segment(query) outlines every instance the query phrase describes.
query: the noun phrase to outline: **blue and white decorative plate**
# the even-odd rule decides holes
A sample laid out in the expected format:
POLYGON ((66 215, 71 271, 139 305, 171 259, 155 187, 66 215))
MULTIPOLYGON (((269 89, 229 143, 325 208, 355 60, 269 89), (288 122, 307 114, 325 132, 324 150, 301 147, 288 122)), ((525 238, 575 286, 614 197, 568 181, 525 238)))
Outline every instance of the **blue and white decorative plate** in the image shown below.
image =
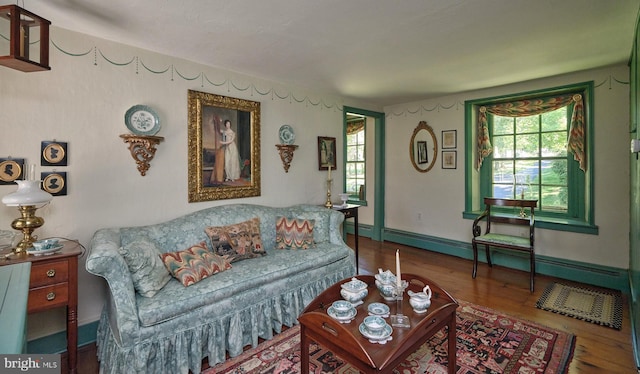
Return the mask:
POLYGON ((389 316, 390 312, 390 308, 386 304, 374 302, 374 303, 369 304, 367 309, 370 315, 376 315, 385 318, 389 316))
POLYGON ((295 134, 293 128, 289 125, 284 125, 280 127, 279 132, 279 136, 281 144, 289 145, 294 143, 295 139, 295 134))
POLYGON ((125 124, 130 131, 136 135, 151 136, 155 135, 160 129, 160 124, 158 114, 151 108, 144 105, 135 105, 125 112, 125 124))

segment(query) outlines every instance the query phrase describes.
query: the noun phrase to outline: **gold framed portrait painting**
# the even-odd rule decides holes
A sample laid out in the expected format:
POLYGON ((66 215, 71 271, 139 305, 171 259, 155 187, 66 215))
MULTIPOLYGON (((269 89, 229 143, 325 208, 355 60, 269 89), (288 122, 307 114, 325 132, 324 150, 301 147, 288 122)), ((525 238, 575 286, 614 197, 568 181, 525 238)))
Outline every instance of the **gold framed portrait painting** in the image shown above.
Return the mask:
POLYGON ((188 202, 194 202, 260 196, 260 103, 258 102, 190 90, 188 90, 188 202))

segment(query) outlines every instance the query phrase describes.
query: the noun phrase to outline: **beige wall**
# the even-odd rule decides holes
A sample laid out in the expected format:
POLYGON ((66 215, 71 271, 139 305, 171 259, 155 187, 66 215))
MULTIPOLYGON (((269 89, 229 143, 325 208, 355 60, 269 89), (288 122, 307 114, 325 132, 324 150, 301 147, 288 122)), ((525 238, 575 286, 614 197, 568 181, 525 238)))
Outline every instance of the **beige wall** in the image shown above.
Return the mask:
MULTIPOLYGON (((324 203, 326 196, 325 172, 319 171, 317 165, 317 136, 331 136, 337 139, 337 149, 342 149, 342 105, 348 105, 373 110, 381 109, 359 103, 257 79, 59 29, 53 27, 51 40, 61 49, 51 46, 51 72, 27 73, 0 67, 0 157, 26 158, 29 163, 36 163, 38 173, 55 169, 39 166, 40 141, 53 139, 68 142, 69 165, 55 170, 68 172, 68 195, 54 198, 50 205, 38 211, 47 223, 35 232, 41 237, 57 236, 78 239, 85 247, 98 228, 151 224, 211 206, 240 202, 278 206, 300 203, 324 203), (261 197, 194 203, 187 203, 187 89, 257 101, 261 102, 261 160, 262 192, 261 197), (138 173, 133 159, 119 135, 128 132, 124 122, 124 113, 135 104, 149 105, 159 113, 162 128, 158 135, 164 138, 145 178, 138 173), (279 143, 278 130, 282 124, 290 124, 296 132, 296 150, 289 172, 285 173, 275 145, 279 143), (202 79, 187 80, 203 72, 214 85, 202 79), (170 69, 161 74, 148 72, 147 68, 156 72, 170 69), (115 65, 132 61, 126 66, 115 65)), ((79 325, 98 320, 104 298, 102 279, 86 273, 82 258, 79 279, 79 325)), ((51 313, 29 319, 29 340, 64 328, 64 318, 61 310, 56 318, 50 318, 51 313)), ((18 216, 17 209, 0 205, 0 228, 9 229, 11 221, 18 216)), ((342 185, 341 174, 334 173, 334 195, 336 202, 342 185)), ((16 185, 0 186, 0 197, 13 192, 16 185)), ((343 161, 339 153, 338 164, 343 161)))
MULTIPOLYGON (((152 224, 207 207, 238 202, 282 206, 298 203, 324 203, 326 173, 317 170, 317 136, 332 136, 337 138, 337 149, 342 149, 342 105, 377 111, 382 108, 294 87, 289 87, 79 34, 52 27, 52 40, 59 48, 51 46, 51 72, 26 73, 0 68, 0 157, 22 157, 37 165, 37 172, 50 171, 55 168, 39 166, 40 141, 53 139, 69 142, 69 166, 55 169, 68 172, 68 196, 56 197, 48 207, 38 210, 47 222, 37 233, 40 237, 58 236, 78 239, 85 247, 96 230, 105 227, 152 224), (194 203, 187 203, 187 89, 257 101, 261 101, 261 128, 262 196, 252 198, 194 203), (147 176, 140 176, 126 146, 118 136, 127 132, 123 118, 127 109, 136 104, 151 105, 160 115, 164 142, 160 144, 147 176), (278 128, 284 124, 291 124, 296 132, 297 149, 289 172, 285 173, 274 145, 278 142, 278 128), (203 72, 211 83, 196 77, 203 72)), ((628 80, 627 67, 619 66, 505 87, 386 107, 386 227, 464 241, 470 240, 470 221, 461 218, 464 207, 464 100, 530 90, 589 80, 596 81, 596 222, 600 227, 600 236, 574 234, 543 230, 538 234, 540 254, 624 268, 628 261, 628 86, 609 79, 628 80), (422 174, 414 171, 408 158, 408 144, 413 129, 420 120, 425 120, 433 127, 440 142, 440 130, 458 130, 458 169, 441 170, 440 158, 430 173, 422 174), (422 213, 422 221, 416 221, 417 213, 422 213)), ((79 325, 97 320, 103 304, 105 288, 101 279, 86 273, 82 258, 79 279, 79 325)), ((29 340, 64 329, 64 315, 60 312, 31 316, 29 320, 29 340)), ((0 205, 0 228, 7 229, 18 213, 15 209, 0 205)), ((341 192, 341 173, 334 173, 334 194, 341 192)), ((14 191, 16 186, 0 186, 0 197, 14 191)), ((373 217, 364 209, 363 223, 372 223, 373 217)), ((340 151, 337 163, 343 162, 340 151)))
POLYGON ((629 75, 627 66, 615 66, 607 68, 582 72, 495 88, 442 97, 425 101, 385 107, 386 119, 386 227, 411 232, 468 242, 472 239, 471 221, 462 218, 465 201, 465 161, 464 101, 468 100, 523 92, 593 80, 595 85, 595 166, 595 222, 599 227, 599 236, 538 229, 536 235, 536 253, 546 256, 626 269, 628 265, 629 239, 629 95, 629 75), (414 170, 410 161, 407 150, 412 131, 424 119, 433 129, 440 144, 442 130, 457 130, 457 170, 441 169, 441 152, 433 169, 427 173, 420 173, 414 170), (422 221, 417 220, 418 213, 422 213, 422 221))

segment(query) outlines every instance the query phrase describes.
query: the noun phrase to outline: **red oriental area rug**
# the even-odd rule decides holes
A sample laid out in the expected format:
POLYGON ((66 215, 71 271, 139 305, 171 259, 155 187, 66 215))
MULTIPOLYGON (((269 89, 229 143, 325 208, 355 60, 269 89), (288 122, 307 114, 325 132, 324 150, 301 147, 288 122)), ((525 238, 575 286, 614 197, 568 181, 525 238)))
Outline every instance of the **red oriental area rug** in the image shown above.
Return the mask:
MULTIPOLYGON (((572 358, 575 345, 575 336, 561 331, 554 330, 545 326, 513 317, 488 308, 460 301, 457 313, 457 373, 565 373, 572 358)), ((300 346, 299 326, 295 326, 253 349, 248 350, 239 356, 204 371, 204 374, 224 373, 263 374, 296 374, 300 372, 300 346)), ((447 334, 444 328, 397 367, 394 372, 404 374, 447 373, 447 334)), ((323 347, 312 342, 310 349, 310 373, 344 373, 355 374, 359 371, 323 347)))

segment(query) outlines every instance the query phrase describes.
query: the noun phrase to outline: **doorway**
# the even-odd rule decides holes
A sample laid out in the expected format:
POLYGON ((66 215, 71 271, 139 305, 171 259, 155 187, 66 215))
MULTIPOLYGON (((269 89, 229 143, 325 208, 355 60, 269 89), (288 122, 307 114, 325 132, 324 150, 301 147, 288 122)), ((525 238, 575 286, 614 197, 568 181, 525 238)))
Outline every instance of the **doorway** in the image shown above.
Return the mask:
MULTIPOLYGON (((347 161, 347 138, 348 124, 358 117, 363 119, 365 124, 365 144, 366 164, 365 181, 362 188, 363 192, 360 195, 360 185, 357 190, 359 198, 353 202, 363 206, 359 211, 360 222, 359 229, 360 235, 367 236, 376 241, 382 241, 384 228, 384 212, 385 170, 384 157, 385 151, 384 147, 385 119, 384 113, 344 106, 343 111, 343 160, 347 161)), ((347 189, 346 182, 349 178, 346 171, 343 166, 345 184, 344 188, 347 189)))

